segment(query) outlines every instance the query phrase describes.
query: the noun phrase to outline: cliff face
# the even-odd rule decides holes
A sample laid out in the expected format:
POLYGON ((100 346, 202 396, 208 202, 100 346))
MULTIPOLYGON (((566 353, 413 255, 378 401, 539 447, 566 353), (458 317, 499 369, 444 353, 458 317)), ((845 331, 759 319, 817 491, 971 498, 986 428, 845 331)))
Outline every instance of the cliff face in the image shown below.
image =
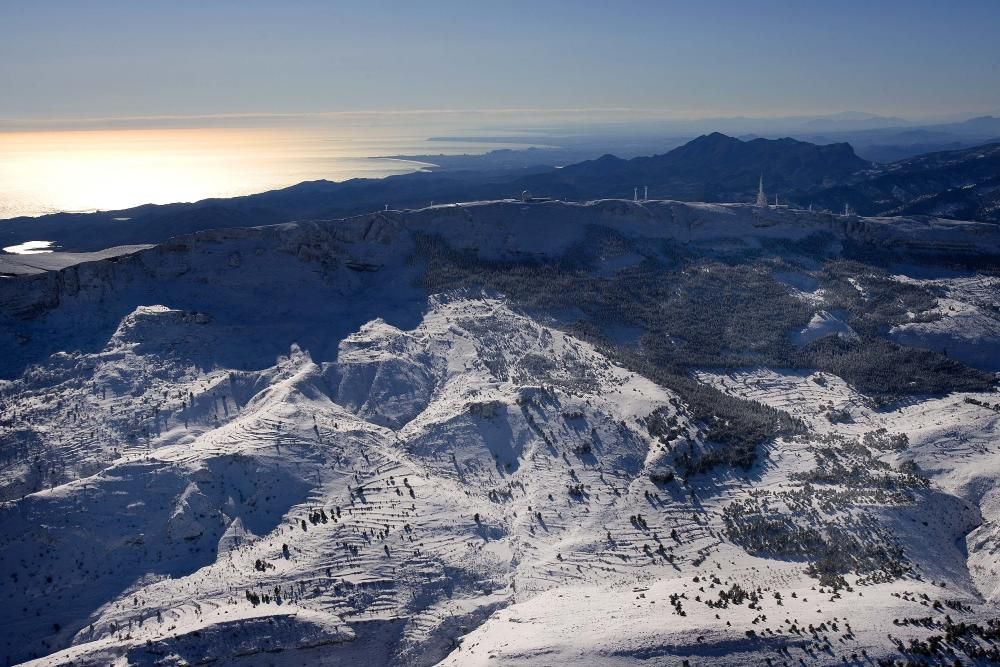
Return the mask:
MULTIPOLYGON (((604 227, 631 238, 667 239, 704 246, 714 240, 737 239, 750 246, 772 239, 799 240, 821 232, 838 239, 890 252, 908 251, 926 254, 991 255, 1000 253, 1000 229, 993 225, 922 217, 902 218, 848 217, 783 208, 757 209, 749 206, 693 204, 669 201, 637 203, 617 200, 604 200, 581 204, 554 202, 531 204, 506 201, 482 202, 398 212, 382 212, 342 220, 290 223, 268 227, 213 230, 179 237, 155 246, 104 259, 80 263, 64 269, 0 280, 0 313, 10 318, 31 320, 58 306, 66 298, 99 304, 109 293, 129 285, 175 279, 191 272, 213 272, 239 269, 245 253, 274 253, 321 265, 327 272, 337 266, 360 271, 403 262, 413 250, 413 235, 439 235, 457 248, 473 249, 482 256, 499 259, 555 257, 582 240, 588 226, 604 227)), ((246 280, 266 279, 266 273, 246 280)))

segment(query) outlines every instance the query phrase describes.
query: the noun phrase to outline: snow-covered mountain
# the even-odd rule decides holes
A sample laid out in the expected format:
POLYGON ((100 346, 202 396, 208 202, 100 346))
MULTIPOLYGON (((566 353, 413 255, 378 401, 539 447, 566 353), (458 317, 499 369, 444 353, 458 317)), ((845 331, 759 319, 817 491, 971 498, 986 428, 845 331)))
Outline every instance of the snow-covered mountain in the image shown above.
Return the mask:
POLYGON ((151 664, 400 665, 865 664, 888 659, 987 662, 998 657, 1000 474, 996 456, 1000 403, 993 384, 1000 360, 996 267, 1000 227, 930 218, 857 218, 779 208, 606 200, 586 204, 482 202, 266 227, 210 231, 66 262, 65 268, 0 279, 0 596, 0 660, 44 665, 151 664))

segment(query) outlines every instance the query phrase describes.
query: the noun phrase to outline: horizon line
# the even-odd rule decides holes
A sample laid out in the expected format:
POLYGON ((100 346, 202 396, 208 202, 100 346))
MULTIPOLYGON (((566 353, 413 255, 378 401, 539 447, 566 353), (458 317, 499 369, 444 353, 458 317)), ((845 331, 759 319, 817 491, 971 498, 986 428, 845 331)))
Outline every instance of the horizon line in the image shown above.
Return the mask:
POLYGON ((661 108, 639 107, 501 107, 497 108, 389 109, 273 112, 261 111, 179 114, 168 114, 47 117, 0 117, 0 132, 6 132, 83 129, 97 125, 139 125, 153 123, 235 122, 289 120, 314 121, 370 117, 393 118, 406 118, 441 115, 458 116, 507 116, 530 115, 542 116, 561 115, 576 122, 610 123, 633 122, 690 123, 720 121, 789 121, 823 119, 837 120, 837 116, 848 114, 867 114, 871 119, 897 119, 906 124, 944 122, 992 115, 999 112, 957 112, 945 115, 937 114, 901 116, 854 110, 827 112, 783 114, 775 113, 726 114, 715 110, 694 111, 690 110, 677 111, 661 108), (578 118, 595 114, 597 118, 578 118))

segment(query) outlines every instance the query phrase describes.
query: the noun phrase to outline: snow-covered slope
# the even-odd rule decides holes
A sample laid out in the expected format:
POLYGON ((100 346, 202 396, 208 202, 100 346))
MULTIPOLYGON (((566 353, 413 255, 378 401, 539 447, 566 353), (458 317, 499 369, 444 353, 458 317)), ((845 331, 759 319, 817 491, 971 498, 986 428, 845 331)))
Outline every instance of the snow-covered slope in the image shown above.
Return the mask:
MULTIPOLYGON (((932 220, 857 219, 737 206, 605 201, 587 204, 490 202, 262 228, 206 232, 129 254, 0 282, 0 371, 0 595, 0 661, 45 664, 438 664, 734 664, 839 662, 914 655, 908 641, 945 633, 945 618, 971 623, 948 649, 967 657, 995 631, 1000 499, 996 490, 994 393, 955 393, 882 405, 834 374, 776 368, 699 370, 690 377, 727 395, 774 406, 801 420, 800 434, 766 442, 752 467, 684 473, 684 456, 715 446, 684 396, 626 367, 606 349, 558 327, 565 314, 528 311, 506 296, 475 287, 432 294, 419 285, 428 261, 421 244, 430 235, 446 238, 460 256, 508 264, 557 258, 587 243, 596 227, 645 243, 676 243, 692 254, 791 257, 806 245, 827 247, 832 256, 851 243, 913 258, 1000 252, 1000 233, 992 226, 932 220)), ((982 320, 976 351, 997 343, 989 277, 911 274, 896 281, 941 289, 940 318, 920 317, 885 334, 920 341, 962 339, 968 308, 982 320)), ((853 341, 858 336, 822 288, 782 264, 790 295, 815 310, 788 338, 791 349, 830 337, 853 341)), ((624 252, 598 258, 597 276, 628 270, 643 258, 624 252)), ((804 258, 795 271, 816 272, 804 258)))
MULTIPOLYGON (((630 506, 628 488, 651 461, 649 438, 637 419, 668 403, 670 394, 647 380, 616 367, 587 345, 514 314, 502 301, 461 299, 433 305, 416 328, 406 333, 377 319, 342 341, 337 363, 317 364, 298 347, 272 367, 251 373, 210 373, 172 384, 164 401, 158 384, 130 401, 156 400, 158 432, 125 445, 97 474, 29 495, 4 509, 2 566, 11 572, 32 563, 11 590, 17 599, 5 624, 11 639, 60 624, 59 636, 85 643, 78 651, 106 650, 111 643, 139 656, 148 641, 184 643, 177 635, 221 632, 212 628, 272 606, 284 614, 290 606, 307 611, 307 623, 333 629, 360 622, 365 631, 390 636, 419 663, 444 654, 452 616, 480 618, 509 598, 516 580, 521 591, 544 590, 563 578, 560 552, 615 552, 602 539, 607 528, 634 532, 619 513, 630 506), (273 598, 256 606, 245 597, 248 592, 273 598), (582 487, 578 498, 566 489, 582 487)), ((128 376, 129 356, 141 374, 136 347, 167 344, 184 335, 175 329, 204 326, 164 307, 143 307, 127 317, 106 349, 83 360, 101 376, 113 354, 115 367, 128 376), (161 319, 136 342, 135 327, 148 318, 161 319)), ((84 386, 59 393, 72 411, 82 402, 93 421, 114 420, 115 402, 84 386)), ((66 466, 86 465, 98 454, 88 445, 63 448, 66 466)), ((600 580, 604 568, 591 565, 573 578, 600 580)), ((301 641, 290 623, 291 647, 301 641)), ((302 633, 316 642, 311 624, 302 633)))

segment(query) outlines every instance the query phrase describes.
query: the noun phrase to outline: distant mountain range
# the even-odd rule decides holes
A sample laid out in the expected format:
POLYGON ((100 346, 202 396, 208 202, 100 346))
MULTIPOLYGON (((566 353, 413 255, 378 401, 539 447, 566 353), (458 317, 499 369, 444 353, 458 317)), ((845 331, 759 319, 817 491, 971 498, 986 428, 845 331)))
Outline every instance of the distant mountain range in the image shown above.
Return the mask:
MULTIPOLYGON (((762 175, 768 195, 794 205, 841 211, 846 203, 862 215, 925 214, 948 218, 1000 222, 1000 143, 922 155, 882 165, 860 158, 849 143, 817 144, 789 138, 743 140, 713 132, 659 155, 623 159, 610 155, 558 168, 544 166, 417 173, 381 179, 354 179, 342 182, 314 181, 255 195, 182 204, 140 206, 129 210, 79 214, 60 214, 0 221, 0 248, 38 239, 54 241, 63 251, 93 251, 113 246, 159 242, 172 236, 215 228, 246 227, 308 219, 337 218, 389 208, 418 208, 434 203, 520 197, 527 190, 535 196, 577 200, 633 197, 635 193, 654 199, 718 202, 752 202, 762 175)), ((978 128, 990 126, 991 119, 975 119, 966 123, 978 128)))
POLYGON ((842 211, 845 204, 861 215, 930 215, 946 218, 1000 222, 1000 143, 926 154, 879 166, 857 156, 849 143, 819 145, 788 138, 742 140, 712 132, 662 155, 624 160, 609 156, 522 178, 517 182, 534 194, 572 199, 591 198, 632 198, 637 186, 641 197, 648 185, 648 198, 690 201, 725 202, 753 201, 762 174, 768 196, 797 206, 842 211))
POLYGON ((848 203, 862 215, 906 215, 921 214, 949 218, 1000 222, 1000 142, 967 149, 932 153, 892 163, 852 181, 809 193, 799 199, 824 207, 836 208, 848 203))
POLYGON ((818 145, 787 138, 774 140, 762 139, 743 141, 717 132, 698 138, 665 154, 624 160, 608 155, 557 170, 524 178, 519 182, 537 193, 564 198, 631 198, 637 186, 642 195, 648 185, 648 198, 693 201, 745 201, 756 192, 761 175, 770 189, 781 192, 806 190, 821 185, 831 186, 843 182, 859 171, 870 168, 872 164, 856 156, 850 145, 845 143, 818 145))
POLYGON ((804 141, 822 144, 837 142, 849 142, 863 158, 884 163, 892 162, 925 153, 974 147, 1000 139, 1000 117, 986 115, 956 122, 914 126, 902 123, 894 126, 890 124, 880 127, 851 127, 840 124, 811 124, 803 125, 802 130, 792 133, 794 137, 804 141))

